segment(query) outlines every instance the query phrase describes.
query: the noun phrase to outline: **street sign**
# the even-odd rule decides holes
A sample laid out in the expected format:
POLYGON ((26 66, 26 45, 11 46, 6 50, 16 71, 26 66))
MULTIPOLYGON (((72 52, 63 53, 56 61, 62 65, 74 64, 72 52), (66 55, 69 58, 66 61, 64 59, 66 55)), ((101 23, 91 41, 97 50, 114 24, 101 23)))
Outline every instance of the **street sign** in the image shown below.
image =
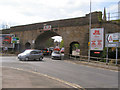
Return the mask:
MULTIPOLYGON (((117 64, 118 60, 117 62, 118 54, 118 47, 120 47, 120 33, 113 33, 111 34, 106 34, 106 36, 105 40, 106 38, 105 43, 105 47, 107 47, 107 57, 105 58, 108 58, 108 48, 111 47, 115 47, 116 49, 116 66, 117 64)), ((106 62, 108 62, 107 59, 106 62)))
POLYGON ((12 43, 18 44, 19 42, 19 38, 17 37, 12 37, 12 43))
POLYGON ((113 33, 111 34, 106 34, 106 37, 105 40, 106 38, 105 43, 105 47, 120 47, 120 33, 113 33))
POLYGON ((90 47, 91 45, 90 50, 103 50, 104 38, 104 29, 102 28, 93 28, 92 30, 91 28, 91 32, 90 36, 91 34, 90 39, 90 43, 91 41, 90 45, 91 43, 90 47))

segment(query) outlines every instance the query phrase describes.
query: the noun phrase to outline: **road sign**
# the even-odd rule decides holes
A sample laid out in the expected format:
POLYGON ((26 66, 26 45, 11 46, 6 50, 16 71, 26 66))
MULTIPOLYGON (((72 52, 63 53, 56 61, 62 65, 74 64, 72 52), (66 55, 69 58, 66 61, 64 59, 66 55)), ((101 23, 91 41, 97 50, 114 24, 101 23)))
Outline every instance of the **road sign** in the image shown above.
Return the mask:
POLYGON ((110 34, 107 34, 107 39, 109 43, 120 42, 119 39, 120 41, 120 33, 114 33, 110 34))
POLYGON ((109 43, 112 42, 113 42, 113 34, 109 34, 111 35, 108 35, 107 39, 109 43))
POLYGON ((120 33, 114 33, 110 34, 106 34, 106 36, 105 47, 120 47, 120 33))
POLYGON ((17 37, 12 37, 12 43, 18 44, 19 42, 19 38, 17 37))

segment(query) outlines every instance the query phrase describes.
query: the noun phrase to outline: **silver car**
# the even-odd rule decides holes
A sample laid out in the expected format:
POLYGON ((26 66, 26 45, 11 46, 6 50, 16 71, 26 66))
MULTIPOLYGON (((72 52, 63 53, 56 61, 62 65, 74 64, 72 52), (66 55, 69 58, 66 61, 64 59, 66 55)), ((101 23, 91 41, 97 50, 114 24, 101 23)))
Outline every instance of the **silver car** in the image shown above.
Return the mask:
POLYGON ((51 58, 54 59, 63 59, 64 55, 63 53, 60 53, 60 51, 53 51, 51 55, 51 58))
POLYGON ((38 60, 36 59, 41 60, 43 59, 43 52, 42 54, 41 50, 37 50, 29 49, 30 50, 25 50, 24 52, 19 54, 18 57, 19 60, 27 60, 25 61, 32 60, 38 60))

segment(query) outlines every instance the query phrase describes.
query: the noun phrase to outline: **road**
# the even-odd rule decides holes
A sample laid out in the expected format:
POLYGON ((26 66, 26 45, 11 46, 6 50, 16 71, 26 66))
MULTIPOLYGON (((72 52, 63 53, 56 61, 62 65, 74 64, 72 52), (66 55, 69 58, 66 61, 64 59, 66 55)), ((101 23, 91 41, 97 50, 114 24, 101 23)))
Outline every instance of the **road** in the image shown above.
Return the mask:
POLYGON ((10 57, 2 57, 2 66, 12 68, 21 69, 25 71, 33 71, 41 74, 46 76, 46 75, 53 78, 53 79, 60 80, 66 82, 72 83, 74 86, 74 84, 84 88, 118 88, 118 72, 116 71, 102 69, 89 66, 87 66, 79 64, 73 64, 73 63, 62 60, 52 60, 51 58, 47 57, 44 58, 43 61, 19 61, 16 56, 12 56, 10 57))

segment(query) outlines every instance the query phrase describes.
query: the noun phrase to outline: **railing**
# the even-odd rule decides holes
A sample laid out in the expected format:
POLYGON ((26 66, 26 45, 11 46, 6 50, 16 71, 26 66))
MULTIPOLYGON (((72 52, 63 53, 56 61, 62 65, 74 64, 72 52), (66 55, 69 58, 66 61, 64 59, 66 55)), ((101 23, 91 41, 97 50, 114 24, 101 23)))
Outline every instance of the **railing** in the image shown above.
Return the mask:
POLYGON ((120 61, 120 59, 117 59, 117 62, 116 59, 107 58, 95 57, 90 57, 90 60, 88 60, 88 56, 84 56, 80 55, 73 56, 72 54, 69 54, 69 58, 75 60, 77 60, 86 62, 90 63, 88 62, 98 63, 102 63, 108 65, 116 65, 116 62, 119 63, 117 65, 119 65, 120 61))
POLYGON ((110 13, 107 13, 106 16, 107 21, 114 20, 119 20, 120 18, 120 12, 114 12, 110 13))

